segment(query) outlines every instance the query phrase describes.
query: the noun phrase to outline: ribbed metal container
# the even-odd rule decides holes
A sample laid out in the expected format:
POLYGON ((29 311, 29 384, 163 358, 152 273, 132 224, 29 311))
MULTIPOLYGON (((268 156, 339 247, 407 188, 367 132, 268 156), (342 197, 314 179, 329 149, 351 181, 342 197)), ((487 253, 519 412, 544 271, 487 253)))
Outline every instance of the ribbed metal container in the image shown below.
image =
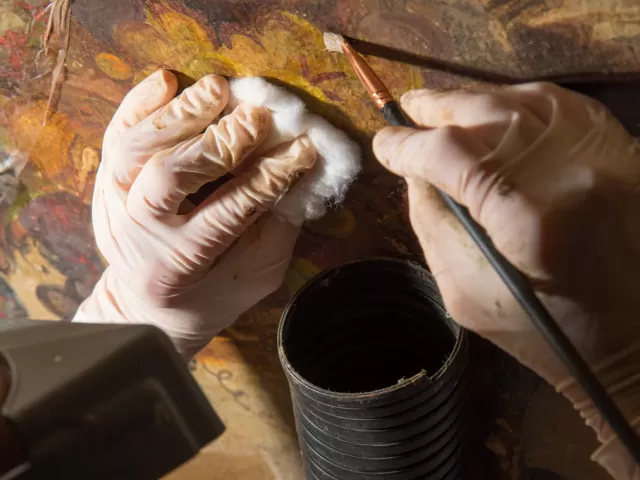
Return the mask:
POLYGON ((447 480, 461 478, 464 419, 463 393, 465 369, 468 357, 466 334, 444 311, 434 280, 427 270, 411 262, 389 259, 376 259, 352 263, 320 274, 305 285, 285 310, 278 333, 279 355, 290 384, 300 444, 308 479, 375 480, 414 479, 447 480))

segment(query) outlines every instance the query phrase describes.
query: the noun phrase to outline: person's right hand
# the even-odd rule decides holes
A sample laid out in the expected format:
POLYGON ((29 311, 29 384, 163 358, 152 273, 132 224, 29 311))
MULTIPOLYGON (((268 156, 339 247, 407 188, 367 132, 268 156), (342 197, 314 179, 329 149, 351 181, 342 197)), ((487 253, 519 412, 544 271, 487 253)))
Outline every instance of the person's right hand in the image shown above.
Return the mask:
MULTIPOLYGON (((640 295, 636 292, 640 285, 640 155, 637 143, 600 103, 550 84, 538 83, 505 88, 493 94, 461 92, 437 94, 427 91, 411 91, 402 98, 402 107, 422 129, 386 128, 376 136, 373 147, 378 158, 389 170, 407 179, 411 220, 451 316, 460 324, 483 335, 533 369, 571 400, 605 443, 612 435, 513 297, 453 215, 446 208, 431 185, 435 185, 469 208, 471 214, 486 230, 500 252, 527 276, 538 294, 632 422, 640 416, 640 379, 636 378, 640 362, 640 295)), ((611 462, 599 460, 619 478, 625 478, 611 462)))

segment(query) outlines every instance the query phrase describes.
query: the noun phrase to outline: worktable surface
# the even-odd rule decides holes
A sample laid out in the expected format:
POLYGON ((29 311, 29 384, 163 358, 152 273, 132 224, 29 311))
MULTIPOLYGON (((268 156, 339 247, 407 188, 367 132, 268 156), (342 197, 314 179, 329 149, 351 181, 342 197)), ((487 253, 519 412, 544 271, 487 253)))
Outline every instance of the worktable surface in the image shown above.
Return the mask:
MULTIPOLYGON (((0 161, 19 154, 30 160, 21 175, 22 189, 0 199, 0 318, 25 316, 50 320, 69 319, 105 269, 92 237, 90 205, 96 169, 99 163, 102 134, 121 99, 134 84, 159 67, 171 68, 195 79, 212 72, 232 76, 261 75, 293 88, 309 105, 362 143, 365 153, 365 169, 343 207, 305 228, 284 286, 211 343, 193 362, 194 374, 229 427, 227 433, 192 462, 170 476, 174 479, 302 479, 287 385, 276 358, 275 333, 283 307, 294 292, 317 271, 351 260, 378 255, 422 258, 408 225, 403 182, 386 173, 370 156, 370 137, 383 123, 342 57, 324 51, 321 31, 331 30, 415 54, 433 68, 434 60, 517 79, 566 74, 640 71, 640 4, 635 0, 238 0, 75 0, 66 76, 57 94, 59 98, 48 124, 42 124, 50 88, 53 57, 36 58, 46 18, 44 0, 4 0, 0 2, 0 161)), ((483 341, 472 341, 471 430, 474 434, 473 479, 605 479, 603 472, 586 457, 596 444, 591 433, 583 428, 569 406, 532 374, 483 341)), ((447 89, 459 87, 491 89, 496 86, 470 77, 373 58, 371 63, 395 94, 417 87, 447 89)), ((617 113, 628 114, 633 104, 612 89, 603 94, 617 113)), ((640 123, 630 119, 627 124, 637 127, 640 123)))

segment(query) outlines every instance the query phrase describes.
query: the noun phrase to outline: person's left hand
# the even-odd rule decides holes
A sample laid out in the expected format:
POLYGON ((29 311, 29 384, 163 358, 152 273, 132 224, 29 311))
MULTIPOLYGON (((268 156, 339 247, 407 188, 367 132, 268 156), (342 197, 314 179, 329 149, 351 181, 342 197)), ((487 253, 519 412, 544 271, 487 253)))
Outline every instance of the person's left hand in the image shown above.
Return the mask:
POLYGON ((91 296, 80 306, 74 322, 146 323, 158 326, 168 334, 181 354, 188 359, 206 345, 219 331, 228 326, 241 314, 281 286, 300 228, 275 217, 269 210, 316 161, 316 150, 304 135, 253 159, 251 154, 268 135, 270 127, 270 112, 264 108, 241 104, 233 112, 214 123, 225 107, 229 96, 229 85, 223 77, 212 75, 205 77, 176 97, 177 78, 169 71, 158 71, 135 87, 123 101, 105 133, 102 161, 97 176, 93 202, 93 224, 98 247, 109 264, 91 296), (185 200, 187 195, 232 171, 238 174, 197 207, 185 200))

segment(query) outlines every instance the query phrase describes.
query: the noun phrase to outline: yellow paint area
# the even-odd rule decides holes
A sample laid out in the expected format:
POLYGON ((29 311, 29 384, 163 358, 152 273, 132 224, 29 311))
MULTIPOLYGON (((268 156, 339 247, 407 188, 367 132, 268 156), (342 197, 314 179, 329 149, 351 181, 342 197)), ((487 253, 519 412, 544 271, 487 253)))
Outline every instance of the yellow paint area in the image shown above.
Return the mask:
MULTIPOLYGON (((620 37, 627 37, 631 38, 640 36, 640 6, 633 12, 629 12, 614 19, 610 19, 606 21, 600 22, 593 26, 592 33, 594 39, 604 43, 620 37)), ((640 49, 640 45, 636 44, 637 49, 640 49)))
MULTIPOLYGON (((224 422, 230 427, 221 438, 206 447, 197 458, 168 477, 170 479, 201 478, 194 473, 207 471, 205 477, 213 480, 235 478, 269 480, 298 480, 304 477, 299 450, 290 422, 283 419, 279 413, 290 409, 290 405, 279 405, 280 401, 273 395, 275 384, 269 391, 265 389, 260 376, 251 366, 244 362, 230 365, 206 366, 199 362, 194 373, 195 378, 224 422)), ((289 398, 282 378, 280 398, 289 398)))
MULTIPOLYGON (((231 76, 263 76, 302 90, 325 105, 334 105, 351 119, 355 128, 371 133, 382 125, 379 114, 367 99, 366 94, 346 60, 340 55, 326 51, 322 38, 322 32, 309 22, 288 12, 271 12, 262 17, 260 29, 250 24, 240 26, 228 39, 232 47, 214 45, 206 30, 195 18, 173 10, 167 5, 147 11, 147 23, 127 24, 119 26, 116 31, 116 39, 127 54, 145 67, 143 72, 134 72, 134 82, 139 81, 158 67, 172 68, 196 79, 208 74, 215 73, 231 76)), ((395 63, 373 59, 381 75, 394 91, 402 91, 423 86, 423 81, 417 69, 395 63)), ((330 119, 336 112, 319 111, 330 119)))
POLYGON ((28 155, 30 159, 46 177, 54 179, 60 175, 67 163, 67 157, 74 135, 66 117, 61 114, 56 114, 51 117, 47 124, 43 125, 45 102, 35 102, 16 108, 11 118, 10 127, 19 150, 28 155))
MULTIPOLYGON (((555 8, 527 10, 522 19, 531 27, 542 27, 557 23, 579 23, 589 17, 603 20, 597 24, 604 24, 610 22, 621 22, 632 24, 640 19, 640 4, 635 0, 562 0, 555 8)), ((621 34, 617 30, 617 37, 621 34)))
MULTIPOLYGON (((64 190, 74 194, 82 194, 99 164, 99 152, 103 131, 101 126, 80 124, 69 119, 64 113, 58 112, 51 116, 46 125, 42 125, 45 106, 43 100, 25 104, 15 102, 4 109, 6 116, 0 120, 0 143, 4 149, 14 151, 26 156, 36 168, 43 182, 53 184, 55 189, 64 190)), ((93 108, 94 118, 104 117, 103 113, 93 108)), ((38 191, 32 188, 31 195, 37 195, 38 191)), ((79 101, 85 100, 81 97, 75 98, 79 101)))
POLYGON ((94 60, 98 68, 109 77, 113 79, 122 81, 127 80, 133 77, 133 69, 126 63, 115 55, 108 53, 100 53, 95 56, 94 60))
POLYGON ((357 220, 354 214, 349 210, 345 208, 328 211, 326 215, 320 219, 306 224, 305 228, 312 232, 337 238, 349 238, 355 232, 357 225, 357 220))
POLYGON ((293 259, 284 280, 284 284, 288 291, 290 296, 292 296, 309 280, 319 273, 320 273, 321 269, 310 261, 304 258, 297 257, 293 259))
POLYGON ((34 241, 30 239, 26 239, 26 247, 25 252, 16 254, 16 265, 14 270, 6 279, 10 285, 19 286, 18 296, 21 303, 26 309, 30 318, 41 320, 58 320, 58 317, 44 307, 36 295, 36 290, 37 286, 42 284, 59 285, 63 285, 65 281, 64 277, 42 257, 37 246, 34 241))
POLYGON ((227 75, 232 75, 234 70, 223 57, 216 50, 202 27, 192 18, 174 11, 169 11, 157 15, 149 10, 148 15, 148 23, 120 26, 116 31, 116 38, 119 44, 126 49, 131 56, 146 65, 156 65, 177 70, 194 78, 199 78, 207 74, 216 73, 227 75))
POLYGON ((0 35, 4 35, 8 31, 17 31, 22 30, 26 27, 26 23, 24 19, 19 16, 15 11, 11 10, 11 6, 5 2, 0 2, 0 35))
POLYGON ((84 190, 86 186, 88 178, 90 174, 97 171, 100 161, 99 155, 97 151, 90 147, 84 147, 80 155, 73 155, 74 163, 77 173, 77 184, 80 191, 84 190))

